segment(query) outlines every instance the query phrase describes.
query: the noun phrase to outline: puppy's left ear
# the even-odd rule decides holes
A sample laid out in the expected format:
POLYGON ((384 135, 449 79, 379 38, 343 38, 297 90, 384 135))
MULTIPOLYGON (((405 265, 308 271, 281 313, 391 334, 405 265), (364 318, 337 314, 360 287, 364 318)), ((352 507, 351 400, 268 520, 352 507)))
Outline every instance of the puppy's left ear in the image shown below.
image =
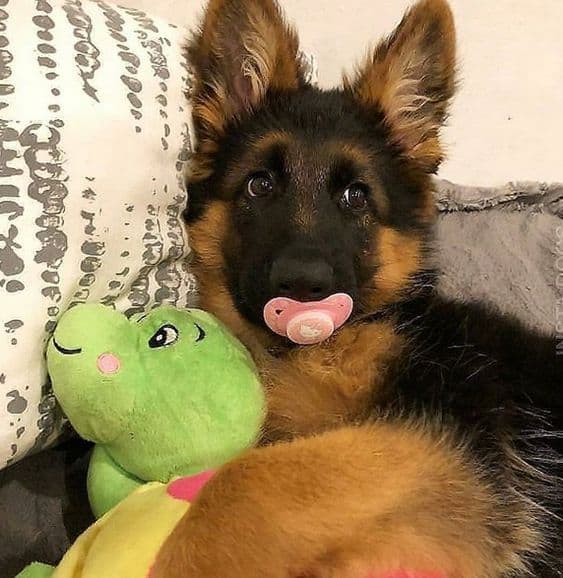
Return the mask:
POLYGON ((455 91, 455 30, 453 16, 446 0, 420 0, 406 14, 394 33, 377 47, 352 79, 344 78, 345 89, 367 107, 382 114, 389 131, 391 140, 401 153, 426 172, 435 173, 443 158, 443 152, 439 137, 440 130, 446 119, 449 102, 455 91))

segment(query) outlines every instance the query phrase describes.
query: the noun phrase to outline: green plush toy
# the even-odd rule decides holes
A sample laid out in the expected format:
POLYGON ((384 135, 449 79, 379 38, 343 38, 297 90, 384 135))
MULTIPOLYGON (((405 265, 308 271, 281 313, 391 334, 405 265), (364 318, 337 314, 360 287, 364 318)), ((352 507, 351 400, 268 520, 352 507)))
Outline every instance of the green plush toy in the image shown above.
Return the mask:
POLYGON ((82 437, 95 443, 88 474, 88 492, 94 514, 99 517, 144 483, 154 481, 166 483, 178 476, 190 476, 221 465, 255 443, 264 415, 264 397, 254 364, 244 346, 211 315, 200 310, 181 310, 168 306, 159 307, 146 314, 127 319, 124 315, 102 305, 79 305, 65 313, 59 323, 47 351, 48 368, 56 397, 75 429, 82 437))
POLYGON ((199 492, 212 477, 215 469, 253 445, 259 435, 265 412, 265 398, 255 367, 245 348, 213 316, 198 310, 180 310, 165 306, 128 320, 125 316, 101 305, 80 305, 65 313, 59 322, 47 352, 48 367, 56 396, 76 430, 85 438, 96 442, 89 469, 89 494, 94 513, 100 518, 79 537, 56 568, 37 562, 24 569, 17 578, 148 578, 161 546, 187 511, 199 492))

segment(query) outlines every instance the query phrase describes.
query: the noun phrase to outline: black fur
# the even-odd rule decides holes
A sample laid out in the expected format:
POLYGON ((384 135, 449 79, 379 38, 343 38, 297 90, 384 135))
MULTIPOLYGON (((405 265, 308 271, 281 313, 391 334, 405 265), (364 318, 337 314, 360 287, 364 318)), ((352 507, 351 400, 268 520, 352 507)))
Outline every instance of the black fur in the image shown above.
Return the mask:
POLYGON ((563 390, 563 359, 556 356, 556 342, 554 338, 533 333, 513 319, 496 314, 483 306, 448 301, 428 290, 426 295, 400 304, 386 313, 399 316, 398 328, 409 340, 408 352, 398 360, 390 378, 390 394, 386 403, 377 402, 374 412, 414 416, 436 422, 437 426, 453 432, 470 450, 485 477, 494 488, 499 498, 497 530, 506 542, 515 523, 514 508, 521 507, 522 499, 529 503, 530 513, 545 539, 545 553, 529 561, 534 576, 548 577, 563 576, 563 390))
MULTIPOLYGON (((411 167, 389 143, 389 135, 380 112, 361 108, 351 94, 342 90, 324 91, 309 87, 296 92, 270 92, 262 106, 252 114, 232 122, 213 157, 213 171, 209 179, 190 184, 190 203, 185 215, 188 223, 198 219, 206 205, 217 199, 234 202, 233 224, 243 241, 243 251, 233 242, 226 258, 230 290, 243 313, 256 323, 263 323, 262 312, 265 303, 276 295, 270 289, 268 280, 274 261, 288 250, 303 256, 309 252, 327 261, 334 270, 335 280, 332 292, 345 291, 356 298, 360 287, 373 277, 375 265, 357 257, 368 249, 377 227, 383 225, 425 236, 427 225, 416 216, 424 200, 421 192, 428 184, 428 175, 411 167), (338 208, 338 196, 347 185, 356 181, 364 182, 371 191, 369 209, 360 215, 338 208), (253 173, 269 170, 276 178, 276 191, 269 199, 248 200, 243 193, 248 179, 253 173), (275 147, 263 155, 248 155, 253 143, 277 130, 287 133, 293 139, 289 151, 275 147), (297 230, 295 223, 295 204, 300 196, 315 198, 315 224, 307 233, 297 230), (342 148, 346 144, 353 145, 364 152, 369 162, 350 162, 348 158, 330 154, 323 148, 328 142, 342 148), (382 191, 389 205, 385 213, 377 207, 375 189, 382 191), (235 185, 226 186, 227 179, 234 180, 235 185), (297 162, 301 156, 307 161, 302 164, 297 162)), ((367 313, 357 309, 356 314, 367 313)))
MULTIPOLYGON (((226 136, 219 141, 219 150, 213 157, 213 172, 209 179, 190 184, 190 203, 184 214, 188 223, 197 219, 207 204, 216 199, 231 200, 241 194, 240 188, 226 191, 222 185, 226 172, 233 167, 258 137, 266 135, 277 129, 283 130, 302 139, 304 148, 313 149, 330 139, 362 145, 378 161, 378 176, 384 189, 390 192, 389 199, 392 205, 389 214, 389 224, 400 229, 419 226, 418 221, 412 216, 412 209, 417 206, 417 191, 425 177, 422 173, 417 173, 402 159, 400 152, 389 145, 389 134, 380 111, 360 107, 354 97, 345 90, 320 90, 307 85, 298 92, 269 92, 264 102, 254 113, 233 121, 228 128, 226 136)), ((275 215, 276 220, 287 222, 287 212, 275 215)), ((274 162, 268 168, 282 172, 284 167, 274 162)))

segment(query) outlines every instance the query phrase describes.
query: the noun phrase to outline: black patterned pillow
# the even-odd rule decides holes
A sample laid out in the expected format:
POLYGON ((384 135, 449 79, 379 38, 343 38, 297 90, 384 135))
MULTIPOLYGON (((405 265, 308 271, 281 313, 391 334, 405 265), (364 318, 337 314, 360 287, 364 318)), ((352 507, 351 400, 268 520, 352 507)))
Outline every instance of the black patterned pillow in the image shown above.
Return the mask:
POLYGON ((189 247, 180 215, 187 199, 181 176, 190 151, 189 106, 184 97, 190 75, 180 53, 185 32, 136 10, 119 8, 102 0, 0 0, 0 468, 29 452, 43 447, 59 437, 63 422, 50 393, 43 356, 44 344, 60 313, 72 303, 97 300, 124 310, 140 310, 162 302, 185 305, 193 299, 193 282, 185 265, 189 247))

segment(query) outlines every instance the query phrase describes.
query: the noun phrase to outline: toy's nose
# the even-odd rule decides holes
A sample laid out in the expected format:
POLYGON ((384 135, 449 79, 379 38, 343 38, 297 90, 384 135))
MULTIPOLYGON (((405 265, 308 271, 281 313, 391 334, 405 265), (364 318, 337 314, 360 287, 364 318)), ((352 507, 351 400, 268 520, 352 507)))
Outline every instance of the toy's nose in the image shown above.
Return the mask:
POLYGON ((100 372, 104 374, 113 374, 119 371, 121 364, 119 358, 115 355, 111 353, 102 353, 97 359, 97 366, 100 372))

